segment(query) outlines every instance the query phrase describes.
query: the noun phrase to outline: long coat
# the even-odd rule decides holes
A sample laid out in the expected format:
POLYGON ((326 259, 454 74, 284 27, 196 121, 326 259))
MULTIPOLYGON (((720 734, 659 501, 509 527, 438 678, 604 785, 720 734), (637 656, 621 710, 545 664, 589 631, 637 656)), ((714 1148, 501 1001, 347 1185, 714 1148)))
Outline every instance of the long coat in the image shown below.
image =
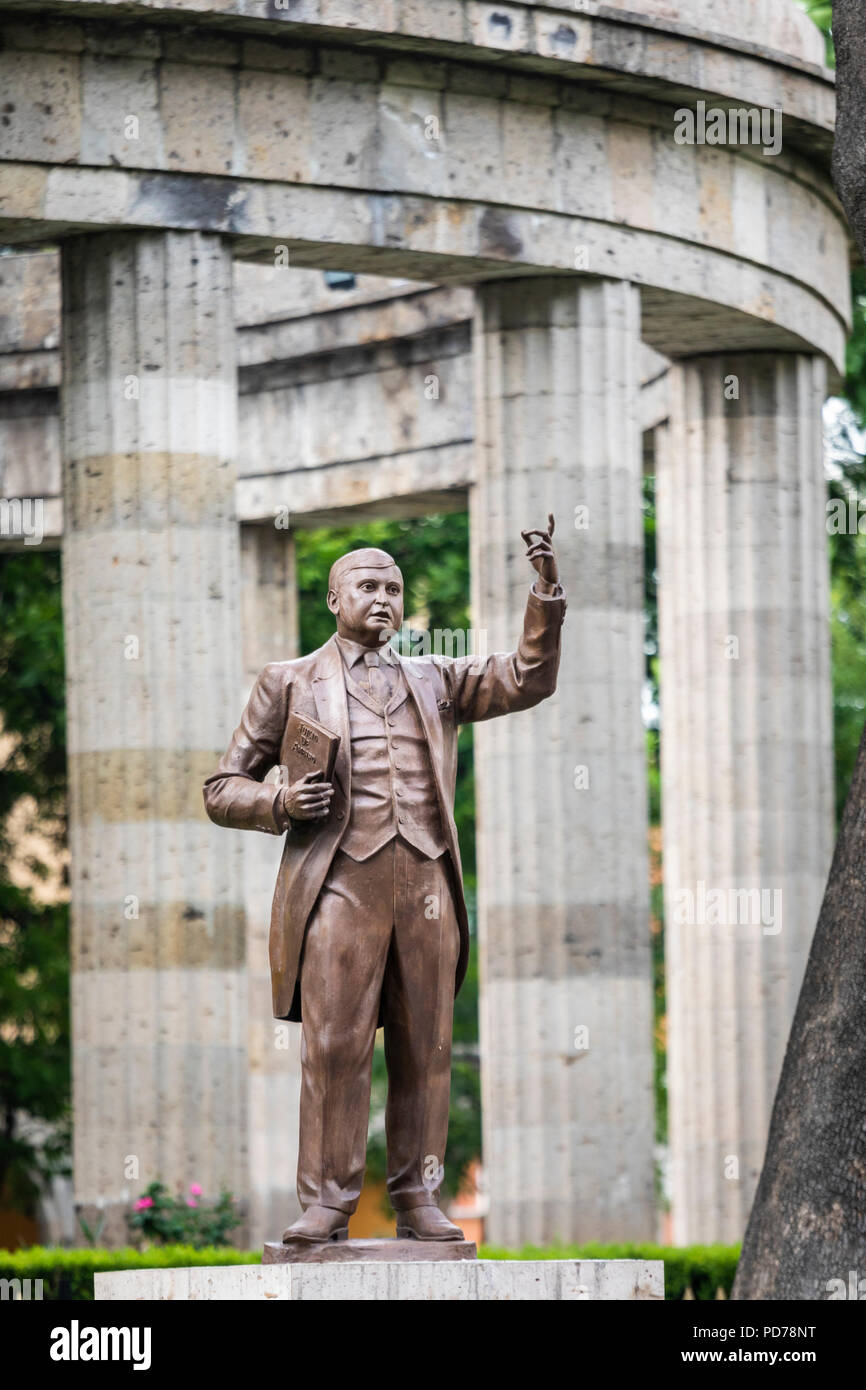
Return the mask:
MULTIPOLYGON (((287 762, 286 727, 290 712, 314 718, 340 736, 330 813, 326 822, 294 823, 287 832, 272 905, 269 946, 274 1017, 301 1022, 299 967, 306 925, 350 819, 351 750, 344 666, 335 636, 308 656, 267 665, 259 675, 227 752, 203 787, 206 813, 219 826, 284 834, 273 808, 280 790, 262 780, 274 765, 287 762)), ((455 904, 460 932, 460 948, 455 976, 455 995, 464 980, 468 961, 469 933, 453 807, 457 766, 457 735, 459 725, 530 708, 555 691, 560 653, 560 632, 566 605, 564 596, 541 597, 532 588, 528 597, 523 632, 516 652, 486 656, 398 658, 426 734, 444 835, 455 871, 455 904)))

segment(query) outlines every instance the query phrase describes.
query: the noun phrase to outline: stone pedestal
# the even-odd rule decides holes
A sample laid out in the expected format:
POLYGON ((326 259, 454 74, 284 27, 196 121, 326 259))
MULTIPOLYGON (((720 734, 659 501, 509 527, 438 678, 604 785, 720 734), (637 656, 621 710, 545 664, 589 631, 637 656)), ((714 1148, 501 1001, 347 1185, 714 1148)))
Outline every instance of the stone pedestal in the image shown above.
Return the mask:
POLYGON ((797 354, 747 353, 696 358, 676 365, 670 371, 671 425, 661 435, 657 474, 665 914, 674 1243, 735 1242, 743 1235, 761 1166, 775 1089, 829 867, 833 842, 833 756, 827 541, 821 427, 827 370, 820 360, 797 354))
POLYGON ((613 1260, 507 1261, 466 1259, 447 1261, 314 1263, 137 1270, 94 1275, 96 1301, 624 1301, 661 1301, 664 1297, 664 1271, 662 1261, 613 1260))
POLYGON ((616 1241, 654 1238, 652 1028, 645 736, 640 713, 643 669, 643 562, 638 291, 626 283, 562 277, 481 285, 473 340, 476 359, 477 481, 471 497, 473 625, 486 633, 488 651, 511 651, 520 631, 532 572, 525 559, 520 529, 556 519, 554 542, 568 602, 557 694, 533 710, 475 725, 484 1159, 490 1206, 486 1229, 490 1242, 511 1247, 555 1239, 616 1241))

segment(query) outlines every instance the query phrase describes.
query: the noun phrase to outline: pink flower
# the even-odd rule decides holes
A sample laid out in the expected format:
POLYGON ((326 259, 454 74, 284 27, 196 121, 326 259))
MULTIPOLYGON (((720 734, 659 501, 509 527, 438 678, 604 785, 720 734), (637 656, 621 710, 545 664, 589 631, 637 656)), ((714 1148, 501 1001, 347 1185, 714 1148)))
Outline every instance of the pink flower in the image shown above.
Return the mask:
POLYGON ((202 1186, 197 1183, 191 1183, 189 1189, 190 1193, 195 1197, 201 1196, 203 1191, 202 1186))
POLYGON ((195 1199, 191 1197, 187 1197, 186 1202, 187 1206, 191 1208, 197 1208, 197 1203, 195 1199))
POLYGON ((137 1200, 135 1204, 135 1209, 141 1211, 149 1208, 154 1205, 153 1199, 150 1197, 142 1197, 137 1200))

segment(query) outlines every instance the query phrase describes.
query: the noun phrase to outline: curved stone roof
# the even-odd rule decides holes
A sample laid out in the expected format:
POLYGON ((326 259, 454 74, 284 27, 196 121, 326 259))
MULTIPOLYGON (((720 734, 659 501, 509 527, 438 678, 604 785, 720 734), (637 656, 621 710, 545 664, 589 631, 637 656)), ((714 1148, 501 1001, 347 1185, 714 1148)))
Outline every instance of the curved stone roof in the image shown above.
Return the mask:
POLYGON ((230 238, 236 257, 316 268, 456 285, 516 274, 600 274, 641 286, 644 341, 671 358, 718 349, 811 348, 841 367, 849 313, 848 232, 829 177, 834 101, 833 74, 819 64, 821 35, 790 0, 643 0, 642 10, 591 0, 503 0, 155 0, 41 0, 0 6, 0 80, 5 102, 0 138, 0 242, 38 245, 84 232, 160 229, 211 231, 230 238), (700 104, 723 116, 723 141, 679 128, 700 104), (728 37, 695 26, 701 16, 732 29, 728 37))
POLYGON ((792 0, 609 0, 604 4, 595 5, 578 0, 570 8, 588 12, 622 11, 632 16, 642 15, 663 27, 671 25, 731 40, 749 46, 769 48, 804 61, 823 65, 825 57, 824 37, 814 23, 792 0))
POLYGON ((553 36, 552 57, 559 47, 563 58, 576 56, 568 50, 581 48, 580 22, 587 19, 617 21, 722 43, 747 51, 773 52, 810 64, 824 65, 824 36, 793 0, 544 0, 507 0, 500 5, 478 0, 355 0, 350 6, 342 0, 50 0, 38 5, 16 0, 12 7, 20 13, 38 9, 79 17, 112 13, 123 23, 137 16, 239 25, 249 29, 281 23, 345 32, 347 38, 363 42, 371 35, 476 46, 485 49, 520 50, 553 36))

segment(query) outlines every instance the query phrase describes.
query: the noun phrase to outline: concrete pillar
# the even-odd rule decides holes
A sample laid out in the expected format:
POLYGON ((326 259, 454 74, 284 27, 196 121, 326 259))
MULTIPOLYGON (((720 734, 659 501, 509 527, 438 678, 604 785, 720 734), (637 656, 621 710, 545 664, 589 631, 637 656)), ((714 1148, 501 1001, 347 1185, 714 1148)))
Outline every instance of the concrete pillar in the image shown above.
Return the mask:
POLYGON ((240 1197, 247 1189, 247 985, 241 837, 213 827, 204 814, 201 786, 225 748, 237 714, 241 678, 239 537, 235 516, 236 380, 230 251, 217 236, 169 232, 79 237, 63 244, 62 444, 66 533, 63 553, 69 753, 76 1197, 86 1207, 102 1203, 107 1219, 103 1239, 125 1239, 125 1202, 157 1177, 176 1190, 197 1181, 209 1198, 224 1184, 240 1197))
POLYGON ((649 1239, 654 1235, 652 1003, 648 915, 647 796, 641 702, 643 651, 643 559, 639 406, 639 297, 631 284, 564 277, 488 284, 478 288, 475 336, 478 467, 471 502, 474 625, 487 631, 488 650, 510 650, 517 642, 531 576, 520 531, 556 515, 555 541, 568 600, 558 692, 538 708, 475 728, 478 846, 484 1159, 490 1202, 487 1239, 512 1246, 528 1241, 649 1239))
POLYGON ((831 857, 833 838, 833 779, 828 578, 821 425, 826 376, 823 362, 804 355, 753 353, 698 358, 675 365, 670 372, 671 419, 658 455, 657 489, 662 728, 662 787, 668 1029, 668 1077, 674 1243, 737 1241, 742 1236, 759 1175, 777 1079, 831 857))
MULTIPOLYGON (((268 947, 271 905, 284 839, 262 834, 243 835, 249 1013, 249 1075, 250 1201, 249 1239, 252 1247, 280 1238, 283 1229, 301 1213, 296 1194, 300 1081, 300 1025, 273 1019, 268 947)), ((298 655, 298 614, 294 538, 287 531, 265 525, 241 527, 242 618, 245 685, 236 708, 241 709, 258 674, 268 662, 286 660, 298 655)))

